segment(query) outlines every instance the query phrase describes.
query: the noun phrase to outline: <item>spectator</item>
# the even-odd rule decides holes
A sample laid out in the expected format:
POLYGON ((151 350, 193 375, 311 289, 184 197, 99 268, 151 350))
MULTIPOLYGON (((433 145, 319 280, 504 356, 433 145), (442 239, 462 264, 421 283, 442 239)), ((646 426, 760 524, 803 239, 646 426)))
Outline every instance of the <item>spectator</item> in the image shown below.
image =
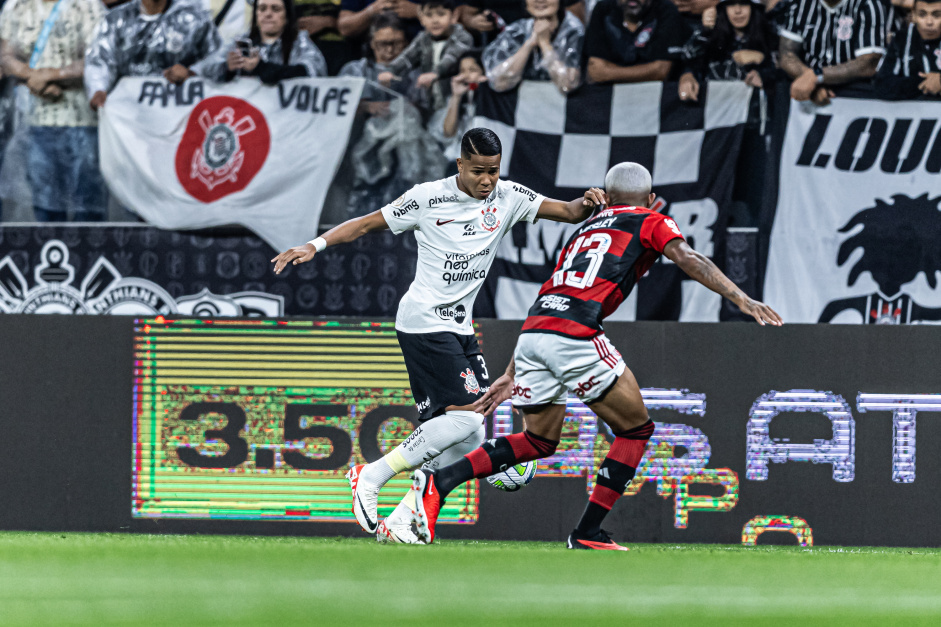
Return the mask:
POLYGON ((144 76, 162 74, 168 81, 179 84, 195 73, 192 66, 208 57, 220 46, 221 40, 209 15, 196 0, 134 0, 110 11, 99 23, 92 42, 85 55, 85 86, 92 108, 96 109, 104 104, 108 93, 122 76, 144 76))
POLYGON ((326 62, 328 75, 335 76, 344 65, 354 58, 350 42, 340 34, 337 23, 340 10, 340 0, 297 0, 296 7, 299 29, 306 31, 323 55, 326 62))
MULTIPOLYGON (((476 47, 485 47, 497 37, 508 24, 530 17, 526 3, 520 0, 464 0, 465 4, 461 8, 461 22, 474 38, 476 47)), ((574 14, 583 24, 586 17, 585 1, 581 0, 562 0, 567 10, 574 14)))
POLYGON ((447 107, 435 112, 428 124, 428 129, 442 146, 444 157, 449 160, 447 174, 457 174, 456 159, 460 157, 460 144, 464 133, 472 127, 475 114, 474 95, 479 84, 488 80, 476 51, 471 50, 464 53, 459 63, 460 72, 451 79, 451 93, 447 107))
MULTIPOLYGON (((392 12, 378 14, 369 31, 367 46, 367 54, 365 58, 349 62, 341 69, 339 76, 361 77, 371 82, 366 84, 361 97, 360 112, 370 116, 388 116, 390 101, 395 95, 376 86, 380 74, 388 71, 389 65, 404 51, 408 44, 404 24, 392 12)), ((393 82, 388 89, 405 97, 410 94, 409 86, 418 75, 418 71, 414 71, 406 80, 393 82)))
POLYGON ((96 115, 87 106, 81 87, 84 68, 84 50, 105 10, 98 0, 73 0, 67 2, 24 0, 8 0, 0 16, 0 57, 3 73, 25 84, 30 93, 25 98, 22 123, 28 125, 27 174, 36 220, 64 222, 70 209, 74 221, 97 221, 103 218, 106 208, 105 187, 99 169, 96 115))
POLYGON ((428 90, 430 109, 437 110, 446 107, 449 91, 449 82, 451 77, 457 73, 460 56, 472 46, 472 38, 462 26, 455 23, 454 7, 451 0, 422 0, 419 19, 424 29, 411 43, 389 66, 389 70, 379 75, 379 82, 388 87, 395 78, 404 76, 416 69, 420 69, 421 73, 416 79, 415 88, 428 90))
POLYGON ((587 29, 583 55, 587 62, 587 73, 590 81, 596 83, 628 83, 668 80, 673 66, 673 61, 680 53, 684 44, 689 38, 690 32, 680 17, 676 7, 668 0, 602 0, 594 7, 587 29))
POLYGON ((888 100, 914 99, 922 95, 937 97, 941 92, 941 0, 916 0, 912 16, 913 22, 895 36, 885 57, 882 62, 875 79, 875 90, 878 97, 888 100))
POLYGON ((691 30, 695 30, 699 28, 702 22, 703 15, 707 10, 714 9, 717 5, 717 0, 672 0, 679 12, 681 17, 691 30))
POLYGON ((246 37, 238 40, 234 46, 222 47, 208 60, 200 64, 200 73, 216 80, 227 81, 239 74, 258 77, 265 84, 273 85, 286 79, 309 76, 326 76, 327 68, 323 56, 310 39, 306 31, 299 31, 292 0, 254 0, 251 29, 246 37))
POLYGON ((781 12, 779 55, 780 66, 792 80, 790 92, 793 99, 800 101, 810 100, 819 105, 828 104, 834 95, 831 87, 872 78, 885 51, 886 33, 885 8, 880 0, 787 0, 787 5, 777 7, 781 12))
POLYGON ((421 29, 418 18, 418 5, 408 0, 341 0, 340 10, 337 23, 339 34, 352 41, 362 41, 375 17, 383 12, 392 12, 402 21, 407 35, 411 38, 417 35, 421 29))
POLYGON ((579 85, 581 78, 580 65, 584 28, 581 21, 566 10, 559 0, 525 0, 530 17, 514 22, 485 49, 483 57, 484 66, 492 88, 497 91, 506 91, 514 88, 523 80, 552 81, 562 93, 567 93, 579 85))
POLYGON ((717 8, 705 10, 702 16, 702 27, 693 37, 687 47, 687 57, 686 70, 679 80, 679 93, 681 100, 697 101, 701 80, 743 80, 752 87, 762 88, 772 80, 774 71, 771 52, 777 48, 777 37, 765 16, 763 4, 755 0, 720 0, 717 8))

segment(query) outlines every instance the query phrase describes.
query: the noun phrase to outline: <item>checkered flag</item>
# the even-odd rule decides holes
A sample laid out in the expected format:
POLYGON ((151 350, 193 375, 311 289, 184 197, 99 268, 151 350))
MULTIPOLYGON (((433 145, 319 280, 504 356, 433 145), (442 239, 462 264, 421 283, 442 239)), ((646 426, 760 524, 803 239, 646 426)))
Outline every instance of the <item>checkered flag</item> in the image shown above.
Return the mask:
MULTIPOLYGON (((673 217, 693 247, 712 258, 723 249, 725 218, 731 198, 734 176, 752 89, 740 81, 712 81, 703 84, 698 103, 680 102, 676 83, 648 83, 608 86, 587 86, 566 98, 551 82, 524 82, 513 92, 497 93, 482 86, 478 93, 475 125, 494 129, 503 143, 501 175, 552 198, 569 199, 581 196, 589 186, 603 186, 606 171, 623 160, 638 162, 649 169, 660 201, 657 209, 673 217)), ((524 317, 539 288, 552 271, 559 252, 574 227, 541 221, 514 227, 512 246, 504 244, 476 304, 475 315, 516 319, 524 317)), ((670 262, 662 259, 611 319, 718 321, 721 302, 718 296, 687 277, 670 262)))

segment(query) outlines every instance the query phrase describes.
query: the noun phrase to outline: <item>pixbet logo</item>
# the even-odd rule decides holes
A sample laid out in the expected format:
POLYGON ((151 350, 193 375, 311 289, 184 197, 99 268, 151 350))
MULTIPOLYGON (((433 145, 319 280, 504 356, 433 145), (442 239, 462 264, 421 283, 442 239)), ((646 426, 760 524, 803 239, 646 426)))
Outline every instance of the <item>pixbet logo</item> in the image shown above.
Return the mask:
POLYGON ((463 323, 466 317, 466 310, 464 306, 460 304, 453 308, 445 306, 446 307, 437 307, 435 310, 436 315, 443 320, 453 320, 458 324, 463 323))
POLYGON ((441 204, 451 202, 458 202, 458 198, 457 195, 449 195, 445 196, 438 196, 430 198, 428 207, 434 207, 441 204))
POLYGON ((178 179, 186 192, 201 202, 210 203, 244 189, 258 173, 265 162, 269 152, 271 140, 268 126, 262 113, 246 101, 228 96, 216 96, 204 100, 194 107, 176 153, 175 166, 178 179))

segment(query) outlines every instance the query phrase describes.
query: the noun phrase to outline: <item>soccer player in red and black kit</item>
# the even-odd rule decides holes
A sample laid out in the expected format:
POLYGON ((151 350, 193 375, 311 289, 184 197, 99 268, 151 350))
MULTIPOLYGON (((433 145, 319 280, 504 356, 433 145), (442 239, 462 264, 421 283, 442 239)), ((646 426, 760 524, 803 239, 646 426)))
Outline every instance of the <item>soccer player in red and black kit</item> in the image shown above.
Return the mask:
POLYGON ((728 299, 761 324, 782 325, 781 317, 768 306, 748 297, 707 258, 689 247, 672 219, 649 209, 654 200, 649 172, 637 163, 620 163, 607 173, 605 184, 609 205, 578 229, 564 247, 553 275, 542 287, 524 325, 511 365, 478 403, 477 410, 487 414, 517 391, 512 404, 524 413, 525 431, 488 441, 453 464, 435 471, 420 469, 413 473, 413 487, 405 498, 422 542, 432 543, 440 505, 449 492, 469 479, 489 476, 512 465, 553 455, 559 443, 568 394, 573 391, 609 426, 616 437, 596 477, 596 483, 583 516, 567 540, 568 549, 628 550, 612 541, 600 524, 632 479, 654 429, 635 378, 604 333, 601 322, 623 302, 638 280, 663 253, 694 279, 728 299))

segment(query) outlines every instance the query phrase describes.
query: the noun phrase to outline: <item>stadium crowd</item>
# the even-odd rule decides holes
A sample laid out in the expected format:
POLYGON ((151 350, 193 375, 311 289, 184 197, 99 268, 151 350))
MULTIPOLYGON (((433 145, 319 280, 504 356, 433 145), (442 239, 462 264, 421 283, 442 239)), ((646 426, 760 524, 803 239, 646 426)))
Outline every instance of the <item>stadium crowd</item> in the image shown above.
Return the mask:
POLYGON ((15 195, 15 180, 24 180, 36 221, 93 221, 105 218, 108 195, 98 167, 97 112, 121 77, 159 75, 179 84, 196 75, 223 82, 250 75, 268 84, 299 76, 359 76, 370 80, 359 108, 361 119, 351 143, 351 216, 372 211, 400 193, 403 185, 450 172, 458 140, 473 118, 475 90, 485 81, 495 92, 515 89, 523 80, 550 81, 564 94, 586 84, 675 81, 679 99, 695 104, 704 81, 739 80, 757 88, 751 115, 754 129, 762 116, 759 93, 787 87, 793 99, 825 105, 845 87, 868 89, 881 99, 939 98, 941 87, 941 0, 522 0, 420 0, 204 0, 134 0, 103 3, 99 0, 5 0, 0 15, 0 63, 4 84, 0 101, 0 156, 6 162, 0 173, 0 198, 15 195), (369 162, 379 142, 402 142, 402 151, 424 150, 428 156, 396 165, 369 162))

